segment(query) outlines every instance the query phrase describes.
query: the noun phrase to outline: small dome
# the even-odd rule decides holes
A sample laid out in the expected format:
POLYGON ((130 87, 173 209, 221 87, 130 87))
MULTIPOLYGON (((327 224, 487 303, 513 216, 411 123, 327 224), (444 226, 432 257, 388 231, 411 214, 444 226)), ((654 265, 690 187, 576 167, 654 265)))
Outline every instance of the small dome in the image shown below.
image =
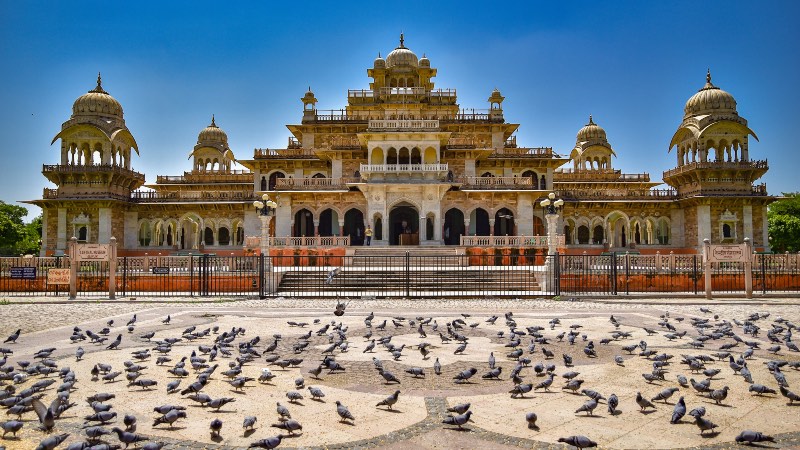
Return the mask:
POLYGON ((424 67, 429 68, 430 66, 430 61, 426 56, 424 53, 423 56, 420 60, 419 58, 419 67, 424 67))
POLYGON ((400 66, 402 65, 414 67, 418 67, 418 58, 412 51, 404 46, 404 42, 403 33, 400 36, 400 45, 387 55, 386 61, 387 67, 400 66))
POLYGON ((211 124, 200 132, 197 139, 198 144, 219 144, 221 143, 227 145, 227 134, 220 128, 215 124, 215 119, 212 114, 212 119, 211 124))
POLYGON ((73 105, 73 117, 78 116, 96 115, 105 116, 113 116, 122 119, 123 115, 123 110, 121 104, 103 89, 101 83, 101 77, 98 73, 97 84, 96 88, 83 95, 76 99, 73 105))
POLYGON ((706 76, 707 84, 691 97, 687 100, 684 110, 687 117, 692 115, 709 114, 716 112, 725 112, 736 113, 736 102, 733 96, 729 93, 715 86, 711 82, 710 69, 706 76))
POLYGON ((593 122, 592 116, 590 114, 589 119, 589 123, 579 130, 577 134, 576 141, 579 142, 584 142, 594 140, 607 140, 606 133, 604 129, 593 122))
POLYGON ((380 52, 377 57, 374 61, 374 65, 373 67, 377 69, 382 69, 386 67, 386 61, 381 57, 380 52))

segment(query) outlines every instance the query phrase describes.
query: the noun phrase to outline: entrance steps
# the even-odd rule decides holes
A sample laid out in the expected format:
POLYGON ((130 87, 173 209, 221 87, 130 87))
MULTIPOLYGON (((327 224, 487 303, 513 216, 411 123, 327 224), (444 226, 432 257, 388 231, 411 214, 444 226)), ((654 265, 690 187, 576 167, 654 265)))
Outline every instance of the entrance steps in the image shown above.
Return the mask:
POLYGON ((350 260, 353 267, 383 268, 388 267, 406 267, 406 255, 408 255, 409 265, 437 268, 442 267, 455 267, 466 265, 467 260, 463 249, 459 247, 448 247, 393 246, 389 247, 360 247, 355 249, 350 260))

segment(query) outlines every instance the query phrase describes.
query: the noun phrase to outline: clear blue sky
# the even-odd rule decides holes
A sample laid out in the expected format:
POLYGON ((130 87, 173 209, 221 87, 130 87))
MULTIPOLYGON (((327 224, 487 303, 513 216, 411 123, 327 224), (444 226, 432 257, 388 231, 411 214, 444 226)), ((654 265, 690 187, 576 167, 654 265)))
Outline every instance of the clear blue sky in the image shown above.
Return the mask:
POLYGON ((506 120, 521 124, 517 141, 524 146, 551 146, 558 152, 567 154, 590 113, 605 130, 618 156, 613 165, 629 173, 648 172, 659 181, 663 171, 675 166, 675 153, 667 153, 668 142, 682 118, 685 101, 704 85, 706 68, 712 70, 713 82, 736 97, 739 111, 762 141, 750 143, 750 157, 770 160, 770 172, 763 178, 772 194, 797 190, 797 110, 800 103, 800 28, 796 24, 800 1, 783 1, 487 2, 280 2, 87 2, 3 1, 0 19, 0 97, 3 140, 0 199, 9 202, 39 198, 49 183, 41 174, 41 165, 59 163, 59 147, 49 143, 70 115, 73 100, 94 87, 97 71, 103 74, 104 88, 123 104, 126 122, 139 144, 141 155, 133 159, 133 167, 154 183, 156 175, 176 175, 192 168, 187 156, 213 113, 238 158, 251 159, 254 147, 284 147, 289 134, 284 125, 301 121, 301 96, 310 84, 323 110, 344 107, 347 89, 368 88, 366 71, 379 51, 384 56, 396 46, 400 30, 405 33, 407 46, 438 68, 437 87, 457 88, 461 107, 486 109, 489 93, 497 86, 506 97, 504 108, 506 120))

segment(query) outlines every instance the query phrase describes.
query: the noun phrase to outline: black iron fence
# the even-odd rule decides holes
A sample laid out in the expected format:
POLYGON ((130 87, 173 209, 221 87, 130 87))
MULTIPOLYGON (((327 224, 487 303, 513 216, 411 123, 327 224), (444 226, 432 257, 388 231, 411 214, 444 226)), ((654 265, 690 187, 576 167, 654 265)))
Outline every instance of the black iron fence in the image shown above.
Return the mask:
MULTIPOLYGON (((614 253, 603 255, 555 255, 549 258, 539 255, 498 254, 494 255, 421 255, 411 251, 384 255, 296 254, 285 256, 226 256, 200 255, 165 257, 118 257, 115 289, 117 297, 275 297, 397 298, 582 296, 587 295, 609 296, 655 293, 690 295, 705 294, 704 264, 700 255, 641 255, 614 253)), ((0 296, 68 296, 69 285, 47 283, 47 271, 70 268, 68 257, 53 258, 0 258, 0 296)), ((755 255, 752 266, 754 294, 791 294, 800 292, 800 267, 797 255, 755 255)), ((108 297, 109 262, 81 262, 77 271, 77 294, 79 298, 108 297)), ((720 263, 712 265, 712 289, 715 293, 744 294, 744 263, 720 263)))

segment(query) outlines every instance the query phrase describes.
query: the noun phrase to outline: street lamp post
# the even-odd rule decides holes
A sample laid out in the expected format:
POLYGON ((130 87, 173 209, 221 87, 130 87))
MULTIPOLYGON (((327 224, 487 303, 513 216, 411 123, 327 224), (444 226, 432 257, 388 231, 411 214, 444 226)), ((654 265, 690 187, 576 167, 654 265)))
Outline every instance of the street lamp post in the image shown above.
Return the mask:
POLYGON ((553 263, 553 258, 557 249, 557 225, 559 213, 563 207, 564 203, 563 199, 556 199, 556 194, 551 192, 548 197, 540 202, 540 205, 543 209, 547 223, 548 250, 548 254, 546 258, 546 263, 548 267, 551 267, 553 263))
POLYGON ((269 194, 264 193, 262 196, 263 201, 255 200, 253 204, 261 220, 261 240, 260 247, 261 253, 267 260, 266 264, 270 265, 268 250, 269 246, 268 236, 269 224, 271 217, 274 216, 277 203, 270 199, 269 194))

